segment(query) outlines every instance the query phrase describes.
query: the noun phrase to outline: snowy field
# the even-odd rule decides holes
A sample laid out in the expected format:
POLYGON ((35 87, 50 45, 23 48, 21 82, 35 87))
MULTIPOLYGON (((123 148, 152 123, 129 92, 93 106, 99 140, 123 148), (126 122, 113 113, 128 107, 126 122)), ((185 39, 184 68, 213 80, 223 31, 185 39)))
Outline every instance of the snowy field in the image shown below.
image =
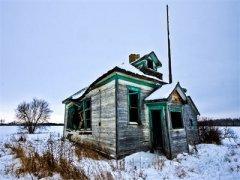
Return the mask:
MULTIPOLYGON (((168 160, 163 156, 158 155, 147 152, 139 152, 126 157, 123 159, 118 161, 112 160, 94 160, 90 158, 78 158, 74 154, 72 158, 74 165, 78 168, 83 169, 86 175, 91 179, 99 179, 99 174, 106 171, 114 179, 148 179, 150 180, 159 179, 212 179, 217 180, 234 179, 240 179, 240 127, 230 128, 237 134, 238 139, 234 141, 231 139, 227 139, 223 140, 223 145, 205 144, 201 144, 197 145, 197 152, 190 148, 190 154, 184 153, 178 155, 174 160, 168 160)), ((10 173, 6 170, 10 167, 14 169, 19 166, 19 160, 3 147, 5 142, 10 142, 20 136, 17 132, 17 127, 7 126, 0 126, 0 179, 18 179, 14 174, 10 173)), ((57 126, 48 128, 41 133, 30 135, 25 135, 27 139, 31 144, 39 153, 43 152, 46 147, 46 142, 51 134, 55 142, 57 147, 60 141, 61 143, 62 127, 57 126)), ((18 178, 22 179, 38 179, 32 175, 25 175, 18 178)), ((74 148, 71 142, 65 142, 64 146, 68 149, 74 148)), ((60 174, 55 174, 51 177, 46 178, 48 179, 61 179, 60 174)), ((27 150, 30 147, 26 147, 27 150)))

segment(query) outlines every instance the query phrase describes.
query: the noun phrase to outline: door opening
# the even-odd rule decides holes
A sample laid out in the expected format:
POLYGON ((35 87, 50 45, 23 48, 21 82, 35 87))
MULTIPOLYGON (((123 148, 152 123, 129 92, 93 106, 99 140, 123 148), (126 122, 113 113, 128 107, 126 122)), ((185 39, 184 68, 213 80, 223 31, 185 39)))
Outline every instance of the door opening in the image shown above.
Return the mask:
POLYGON ((151 110, 152 128, 152 146, 154 150, 162 150, 163 146, 162 138, 162 134, 161 119, 161 110, 151 110))

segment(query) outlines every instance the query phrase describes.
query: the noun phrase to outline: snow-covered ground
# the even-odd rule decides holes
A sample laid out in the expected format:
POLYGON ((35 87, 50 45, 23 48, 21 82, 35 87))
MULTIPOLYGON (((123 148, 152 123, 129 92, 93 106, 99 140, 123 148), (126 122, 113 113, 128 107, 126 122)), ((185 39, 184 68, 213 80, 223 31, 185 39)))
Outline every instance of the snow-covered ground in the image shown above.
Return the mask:
MULTIPOLYGON (((166 159, 164 156, 154 154, 147 152, 139 152, 126 157, 123 159, 118 161, 112 160, 95 160, 88 158, 83 158, 79 160, 76 156, 73 156, 73 162, 76 167, 83 169, 87 176, 94 180, 102 172, 109 172, 114 179, 147 179, 151 180, 158 179, 221 179, 240 179, 240 127, 233 127, 232 130, 238 135, 238 139, 234 141, 231 139, 226 139, 223 141, 223 145, 205 144, 201 144, 197 145, 198 152, 191 150, 190 154, 184 153, 178 155, 175 159, 171 160, 166 159)), ((20 162, 11 155, 10 155, 9 151, 5 150, 3 144, 8 141, 10 141, 13 136, 17 137, 17 127, 8 126, 0 126, 0 179, 17 179, 13 174, 6 174, 6 168, 15 163, 16 164, 20 162)), ((44 150, 47 140, 51 134, 56 142, 60 141, 62 134, 62 127, 50 127, 42 133, 31 135, 26 135, 28 141, 30 141, 34 147, 40 151, 40 152, 44 150)), ((66 142, 65 145, 69 149, 74 148, 70 142, 66 142)), ((57 174, 52 177, 52 179, 57 179, 61 177, 57 174)), ((21 179, 31 179, 31 176, 25 176, 21 179)))

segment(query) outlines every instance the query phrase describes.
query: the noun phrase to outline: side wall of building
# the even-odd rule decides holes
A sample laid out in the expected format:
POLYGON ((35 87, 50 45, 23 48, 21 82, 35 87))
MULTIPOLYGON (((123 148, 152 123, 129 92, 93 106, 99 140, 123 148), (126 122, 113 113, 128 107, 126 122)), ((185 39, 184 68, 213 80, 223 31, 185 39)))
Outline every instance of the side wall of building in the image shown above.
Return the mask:
MULTIPOLYGON (((91 114, 92 130, 90 134, 86 134, 82 131, 75 131, 66 129, 64 133, 66 137, 70 135, 71 136, 71 140, 92 145, 92 147, 100 151, 105 154, 109 155, 113 157, 116 157, 116 108, 115 102, 116 104, 115 97, 115 80, 114 80, 104 85, 89 92, 86 96, 86 98, 91 98, 91 114)), ((68 105, 66 108, 66 112, 67 114, 68 105)))
POLYGON ((194 112, 192 108, 189 104, 185 104, 183 108, 183 118, 186 131, 187 135, 187 140, 189 144, 195 144, 199 143, 198 124, 197 126, 197 116, 195 112, 194 112))
POLYGON ((167 117, 169 126, 170 141, 171 153, 171 158, 175 157, 178 154, 184 152, 188 152, 189 150, 188 148, 187 135, 184 123, 183 116, 183 110, 182 105, 177 105, 170 103, 169 102, 167 110, 168 109, 167 117), (183 128, 179 129, 174 129, 172 128, 171 111, 178 111, 182 113, 183 128))
POLYGON ((147 150, 150 148, 150 138, 149 125, 149 121, 146 104, 144 103, 144 99, 154 90, 152 89, 154 88, 143 85, 138 84, 123 80, 118 80, 117 93, 117 130, 118 128, 117 135, 117 150, 118 158, 138 151, 147 150), (136 123, 130 122, 129 123, 128 92, 128 86, 130 86, 140 88, 140 118, 142 126, 136 123))

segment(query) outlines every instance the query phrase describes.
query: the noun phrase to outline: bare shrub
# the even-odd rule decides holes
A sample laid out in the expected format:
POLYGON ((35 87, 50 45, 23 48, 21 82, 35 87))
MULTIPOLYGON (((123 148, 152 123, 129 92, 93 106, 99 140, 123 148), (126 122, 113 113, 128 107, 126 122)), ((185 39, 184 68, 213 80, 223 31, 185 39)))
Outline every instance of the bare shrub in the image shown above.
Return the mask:
POLYGON ((25 154, 24 155, 24 150, 22 146, 18 143, 17 144, 5 143, 4 146, 5 148, 10 149, 12 155, 15 155, 15 158, 20 158, 24 156, 25 154))
POLYGON ((199 133, 200 141, 203 143, 218 144, 218 145, 221 144, 221 138, 222 140, 221 131, 220 132, 219 128, 211 126, 200 126, 199 129, 199 133))
POLYGON ((49 104, 47 101, 39 99, 34 98, 31 102, 27 103, 28 102, 23 102, 18 105, 16 111, 16 116, 19 122, 23 124, 23 126, 19 127, 23 130, 26 130, 31 134, 35 133, 36 130, 43 126, 39 126, 40 123, 46 123, 50 117, 50 115, 52 112, 53 111, 49 108, 49 104))

